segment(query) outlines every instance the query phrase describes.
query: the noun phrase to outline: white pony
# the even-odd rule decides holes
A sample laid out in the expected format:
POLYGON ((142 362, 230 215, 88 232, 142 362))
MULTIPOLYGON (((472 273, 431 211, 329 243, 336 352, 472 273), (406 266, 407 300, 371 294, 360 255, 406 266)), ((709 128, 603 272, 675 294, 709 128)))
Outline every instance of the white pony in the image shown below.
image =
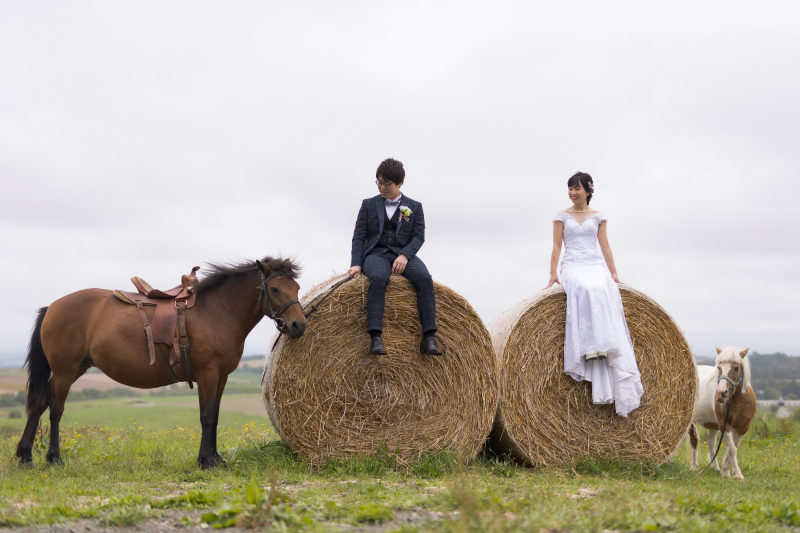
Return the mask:
MULTIPOLYGON (((737 460, 737 449, 742 436, 749 430, 750 424, 756 413, 756 397, 750 385, 750 363, 746 358, 749 348, 741 349, 730 346, 722 350, 716 348, 718 355, 714 366, 697 365, 699 396, 689 433, 692 450, 691 470, 698 469, 697 452, 698 437, 696 423, 710 430, 708 432, 709 462, 714 455, 716 437, 721 428, 727 449, 722 466, 722 477, 729 477, 732 467, 734 479, 743 479, 737 460)), ((720 468, 715 457, 711 467, 719 472, 720 468)))

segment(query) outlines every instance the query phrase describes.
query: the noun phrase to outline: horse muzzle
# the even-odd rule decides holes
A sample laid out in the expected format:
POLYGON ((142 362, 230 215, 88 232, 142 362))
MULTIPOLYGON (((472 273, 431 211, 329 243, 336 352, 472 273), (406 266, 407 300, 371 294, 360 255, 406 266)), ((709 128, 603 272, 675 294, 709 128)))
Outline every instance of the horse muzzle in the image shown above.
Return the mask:
POLYGON ((730 396, 730 392, 726 389, 722 390, 717 391, 715 396, 716 402, 721 404, 726 402, 730 396))
POLYGON ((307 321, 304 319, 294 319, 286 322, 285 325, 285 331, 287 335, 291 338, 295 339, 303 336, 306 330, 307 326, 307 321))

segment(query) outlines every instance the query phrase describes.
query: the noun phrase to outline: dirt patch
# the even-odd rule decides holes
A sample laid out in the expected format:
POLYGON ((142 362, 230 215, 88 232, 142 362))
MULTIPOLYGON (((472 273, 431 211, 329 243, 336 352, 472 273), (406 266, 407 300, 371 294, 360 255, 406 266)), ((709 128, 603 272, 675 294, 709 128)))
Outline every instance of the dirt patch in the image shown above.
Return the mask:
POLYGON ((108 497, 96 496, 91 497, 89 496, 80 496, 76 499, 79 505, 84 505, 98 503, 101 505, 107 505, 111 501, 108 497))
MULTIPOLYGON (((71 386, 71 390, 82 390, 88 388, 100 390, 107 390, 115 388, 128 388, 140 394, 147 392, 141 389, 137 389, 123 385, 111 379, 103 374, 90 373, 82 376, 71 386)), ((24 390, 27 380, 27 376, 0 376, 0 389, 7 389, 10 391, 24 390)))
POLYGON ((100 390, 107 390, 117 388, 127 388, 141 394, 148 392, 144 390, 126 386, 113 380, 104 374, 94 373, 87 373, 82 376, 71 386, 71 390, 82 390, 88 388, 100 390))
POLYGON ((27 376, 0 376, 0 393, 17 392, 24 389, 27 382, 27 376))
MULTIPOLYGON (((99 519, 82 519, 58 524, 27 526, 12 529, 14 533, 77 532, 120 533, 137 531, 160 532, 211 531, 207 524, 199 524, 200 518, 206 511, 193 511, 189 512, 170 510, 162 513, 159 518, 146 520, 135 526, 126 527, 114 526, 104 526, 99 519), (183 521, 183 517, 188 517, 189 522, 183 521)), ((425 522, 442 520, 448 517, 457 518, 457 513, 445 513, 433 511, 426 511, 418 508, 411 511, 396 511, 393 520, 379 524, 370 525, 366 524, 356 526, 333 522, 317 522, 328 530, 335 531, 370 532, 378 533, 391 529, 396 529, 402 525, 420 525, 425 522)), ((228 532, 245 532, 252 533, 252 529, 233 527, 224 529, 228 532)))
POLYGON ((29 507, 36 506, 37 504, 38 503, 28 500, 25 500, 11 504, 15 507, 19 509, 23 509, 29 507))
POLYGON ((579 489, 578 493, 570 495, 571 499, 579 499, 592 498, 596 496, 598 492, 594 489, 585 487, 579 489))
MULTIPOLYGON (((82 519, 59 524, 39 525, 14 528, 14 533, 73 532, 114 532, 118 533, 128 531, 150 531, 159 532, 203 530, 208 532, 208 528, 202 528, 198 525, 191 525, 187 527, 186 522, 182 522, 183 516, 189 516, 194 523, 199 522, 202 511, 191 512, 167 511, 159 518, 144 521, 136 526, 129 527, 105 526, 98 519, 82 519)), ((238 528, 230 528, 225 531, 246 531, 238 528)))
POLYGON ((237 369, 250 368, 254 368, 263 369, 264 363, 263 359, 255 360, 241 361, 237 369))

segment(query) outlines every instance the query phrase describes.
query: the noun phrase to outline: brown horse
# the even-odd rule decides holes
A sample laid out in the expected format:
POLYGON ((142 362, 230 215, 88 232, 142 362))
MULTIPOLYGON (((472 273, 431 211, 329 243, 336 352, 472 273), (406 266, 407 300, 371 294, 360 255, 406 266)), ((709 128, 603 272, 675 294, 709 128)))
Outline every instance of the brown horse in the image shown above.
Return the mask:
POLYGON ((747 355, 749 348, 741 349, 730 346, 723 350, 716 348, 718 354, 714 366, 697 366, 699 396, 689 434, 692 451, 691 470, 698 469, 698 436, 696 423, 708 429, 709 466, 719 472, 720 468, 715 455, 715 440, 717 435, 721 430, 727 447, 722 466, 722 477, 733 477, 740 480, 744 479, 738 464, 738 447, 741 439, 748 430, 757 410, 757 400, 750 383, 750 364, 747 355))
MULTIPOLYGON (((138 388, 155 388, 173 383, 163 366, 150 364, 148 345, 141 318, 136 307, 119 301, 109 290, 87 289, 66 296, 39 310, 31 338, 26 364, 28 369, 27 404, 28 421, 16 451, 21 466, 32 466, 32 448, 40 417, 50 407, 50 445, 45 458, 49 464, 60 461, 59 424, 71 385, 93 365, 119 383, 138 388)), ((302 336, 308 323, 297 300, 299 286, 296 279, 301 269, 289 259, 266 257, 262 260, 231 265, 209 265, 211 273, 195 285, 196 303, 186 314, 186 330, 191 343, 191 366, 198 388, 202 435, 197 463, 204 469, 215 467, 222 459, 217 452, 216 438, 220 401, 229 374, 237 368, 244 349, 245 338, 265 315, 273 319, 283 332, 293 338, 302 336)), ((167 354, 167 345, 157 344, 155 348, 167 354)), ((180 380, 186 380, 177 366, 175 372, 180 380)))

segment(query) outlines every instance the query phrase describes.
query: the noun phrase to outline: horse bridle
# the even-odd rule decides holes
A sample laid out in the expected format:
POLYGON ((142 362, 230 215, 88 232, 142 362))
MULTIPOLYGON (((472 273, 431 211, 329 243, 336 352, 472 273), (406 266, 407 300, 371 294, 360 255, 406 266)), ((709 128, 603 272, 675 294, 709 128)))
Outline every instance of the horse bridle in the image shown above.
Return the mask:
POLYGON ((283 306, 276 312, 273 308, 267 290, 267 283, 274 278, 279 277, 279 273, 275 273, 266 278, 263 273, 261 274, 262 280, 258 288, 260 292, 259 301, 263 311, 263 303, 265 300, 269 311, 269 316, 274 322, 279 332, 283 333, 287 333, 286 322, 279 316, 290 307, 295 304, 300 305, 302 310, 302 306, 298 299, 291 300, 283 306))
MULTIPOLYGON (((742 371, 742 375, 739 380, 735 382, 726 376, 720 376, 717 380, 717 385, 721 380, 725 380, 727 381, 733 385, 733 391, 731 392, 735 391, 736 386, 743 383, 744 373, 742 371)), ((744 387, 742 387, 742 394, 746 394, 746 391, 744 387)))

